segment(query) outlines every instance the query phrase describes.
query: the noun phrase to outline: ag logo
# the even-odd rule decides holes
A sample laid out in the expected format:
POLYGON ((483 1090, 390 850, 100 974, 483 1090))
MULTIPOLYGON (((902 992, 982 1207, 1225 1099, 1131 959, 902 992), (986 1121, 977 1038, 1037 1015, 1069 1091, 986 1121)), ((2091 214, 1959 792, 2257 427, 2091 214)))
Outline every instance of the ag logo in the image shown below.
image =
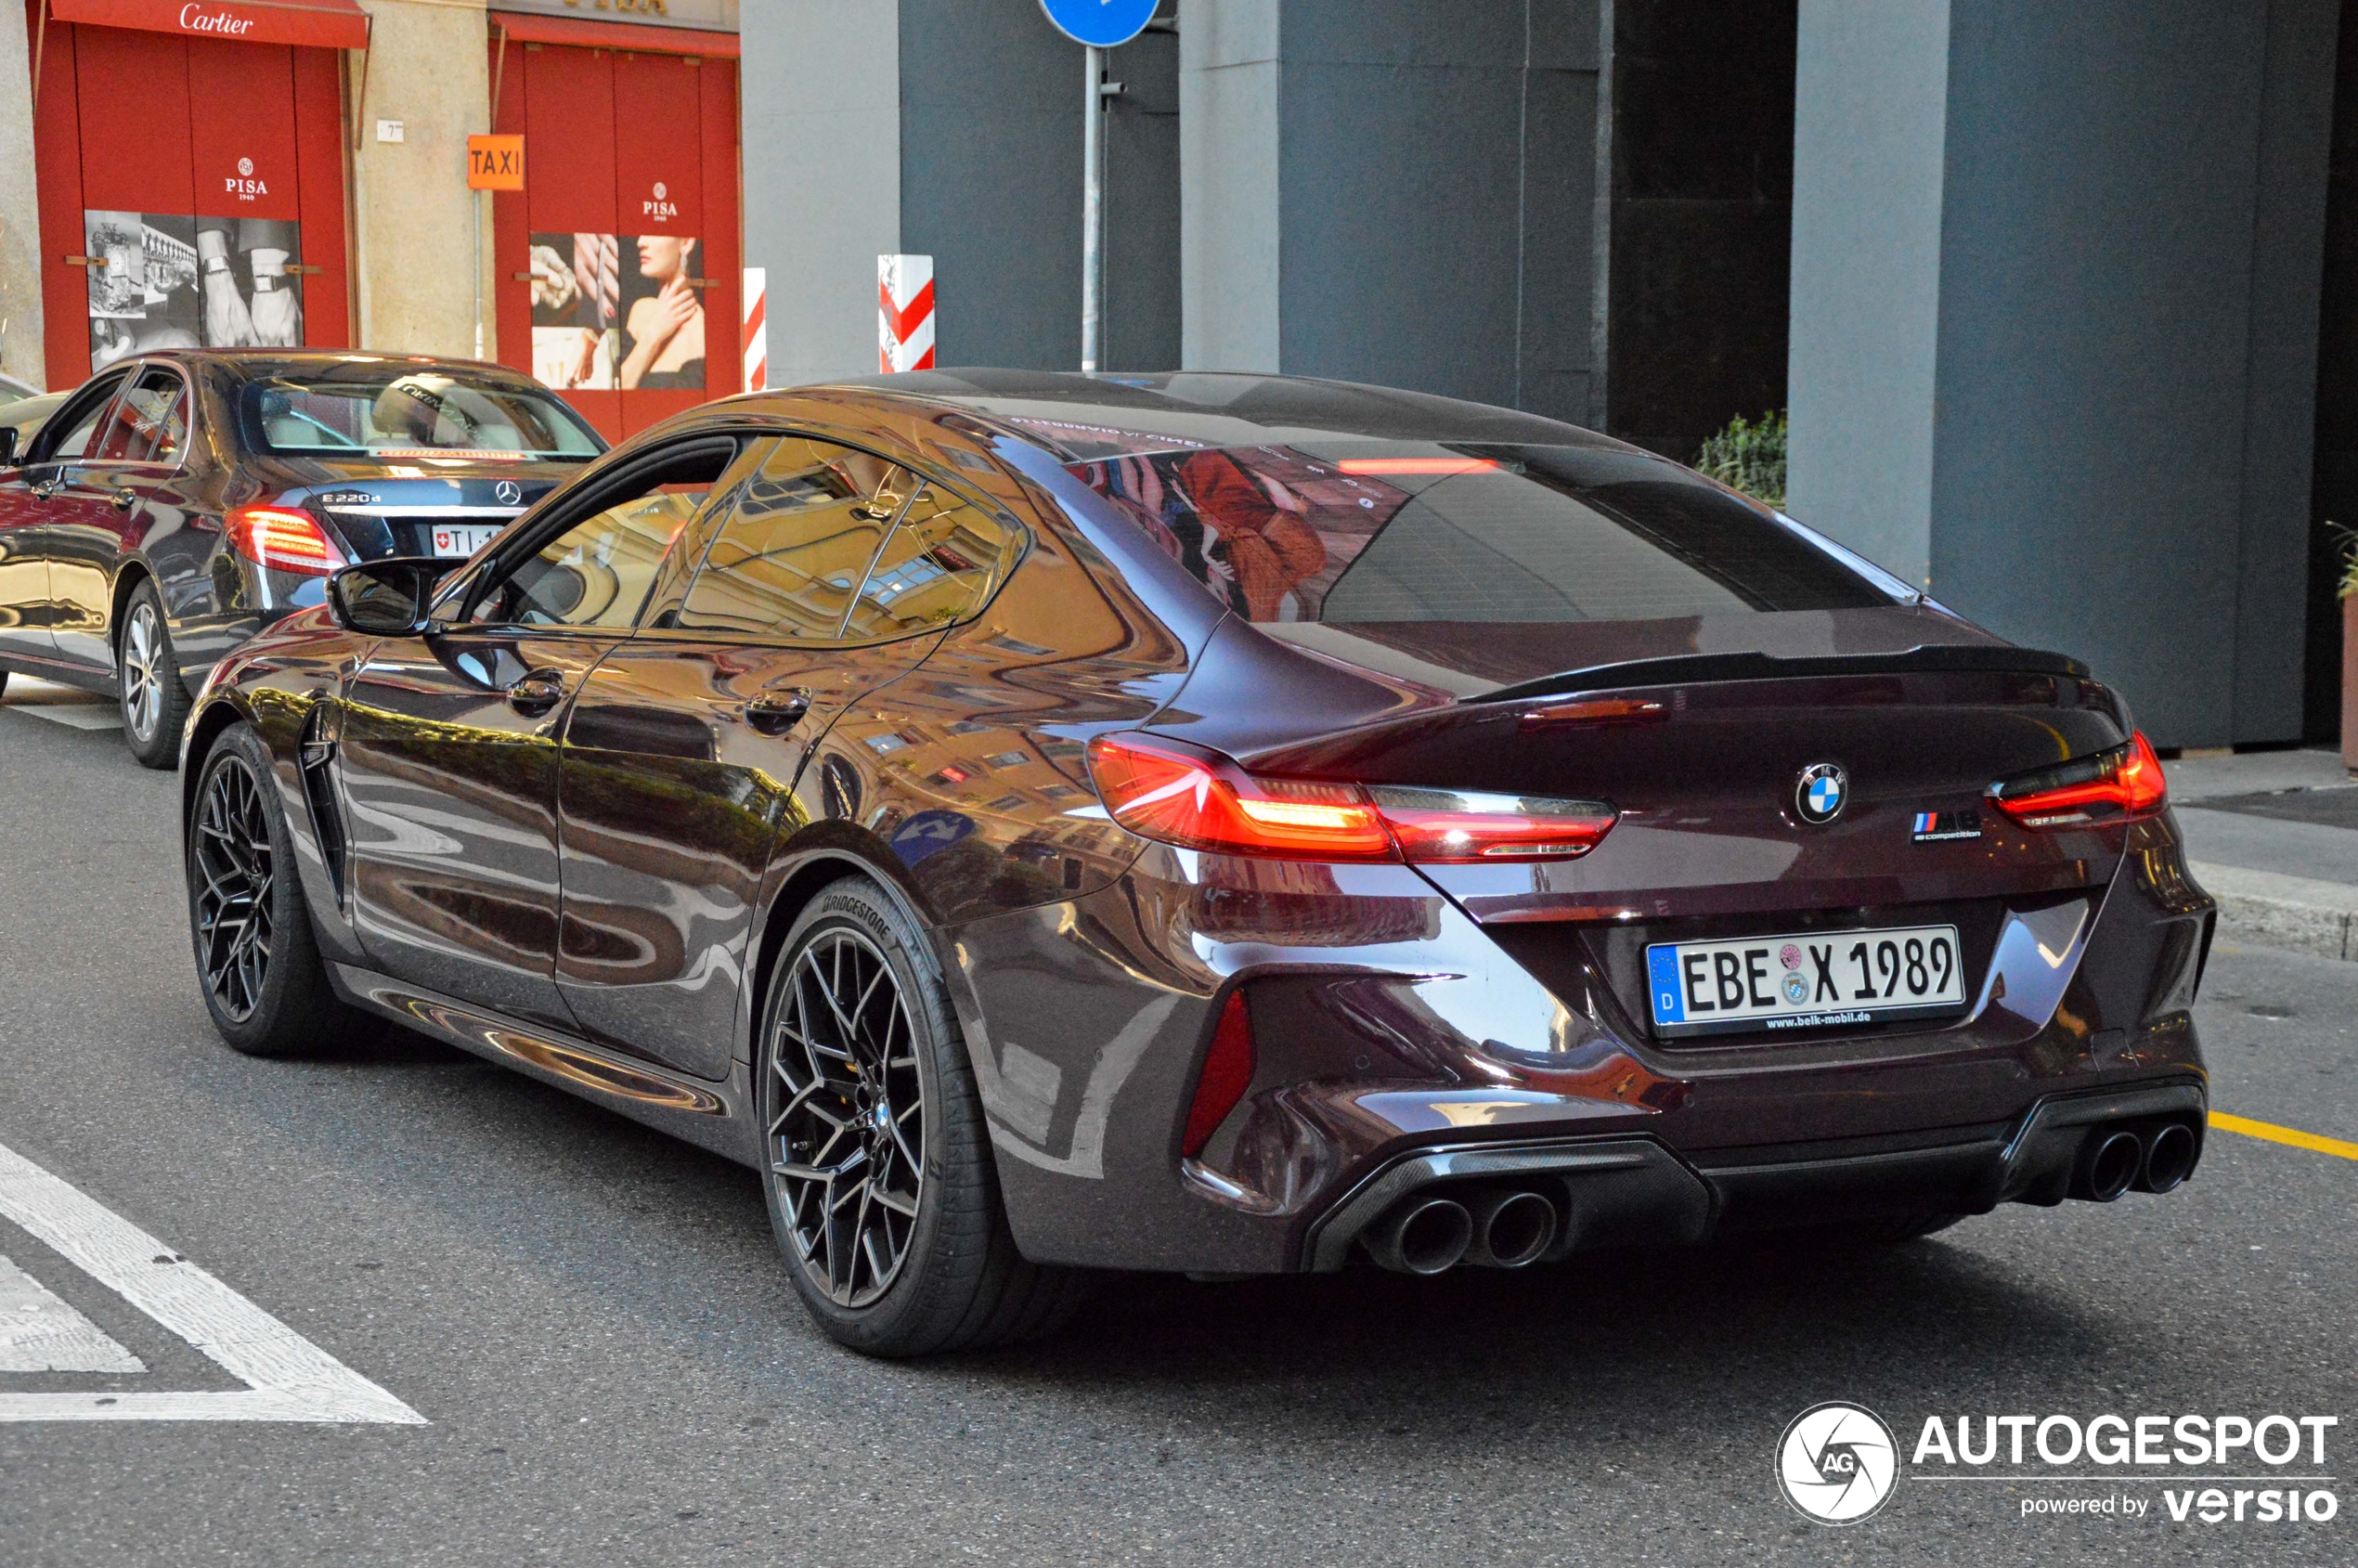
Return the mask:
POLYGON ((1787 1500, 1802 1514, 1818 1523, 1837 1526, 1858 1523, 1877 1513, 1889 1497, 1897 1477, 1897 1445, 1889 1427, 1864 1407, 1830 1401, 1807 1409, 1786 1428, 1778 1446, 1778 1482, 1787 1500))
POLYGON ((523 493, 520 486, 515 481, 502 480, 497 483, 494 492, 498 502, 506 505, 515 505, 521 501, 523 493))
POLYGON ((1812 764, 1802 771, 1796 788, 1795 808, 1803 821, 1812 825, 1824 825, 1838 817, 1846 802, 1847 791, 1846 777, 1842 768, 1831 762, 1812 764))
POLYGON ((237 166, 240 176, 251 177, 253 173, 254 165, 250 157, 241 157, 238 160, 237 166))

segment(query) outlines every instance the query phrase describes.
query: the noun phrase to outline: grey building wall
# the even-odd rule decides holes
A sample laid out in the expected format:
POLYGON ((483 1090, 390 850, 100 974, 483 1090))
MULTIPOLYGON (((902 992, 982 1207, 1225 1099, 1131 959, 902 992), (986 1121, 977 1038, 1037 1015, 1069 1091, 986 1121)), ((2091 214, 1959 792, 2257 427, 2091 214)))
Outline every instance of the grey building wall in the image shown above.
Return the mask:
POLYGON ((1384 383, 1586 418, 1588 395, 1597 57, 1595 0, 1538 0, 1445 7, 1423 0, 1181 0, 1184 357, 1193 368, 1278 370, 1384 383))
MULTIPOLYGON (((1952 0, 1945 70, 1924 71, 1925 34, 1888 23, 1881 36, 1904 70, 1806 71, 1798 121, 1812 129, 1808 234, 1824 235, 1831 209, 1892 201, 1896 177, 1924 201, 1926 104, 1907 105, 1907 129, 1882 136, 1888 157, 1830 164, 1823 152, 1850 136, 1872 143, 1898 83, 1938 93, 1942 129, 1932 377, 1920 373, 1924 288, 1920 227, 1881 241, 1889 274, 1832 246, 1794 240, 1793 393, 1797 513, 1870 551, 1920 535, 1932 592, 2007 637, 2079 654, 2125 691, 2157 745, 2198 745, 2297 738, 2300 732, 2301 563, 2334 31, 2332 0, 2090 0, 2066 7, 2028 0, 1952 0), (1910 444, 1864 436, 1879 419, 1904 434, 1929 413, 1932 452, 1924 516, 1876 525, 1874 505, 1911 506, 1913 478, 1894 479, 1881 465, 1917 461, 1910 444), (1844 335, 1872 369, 1838 369, 1844 335)), ((1803 12, 1801 60, 1840 56, 1832 6, 1803 12)))

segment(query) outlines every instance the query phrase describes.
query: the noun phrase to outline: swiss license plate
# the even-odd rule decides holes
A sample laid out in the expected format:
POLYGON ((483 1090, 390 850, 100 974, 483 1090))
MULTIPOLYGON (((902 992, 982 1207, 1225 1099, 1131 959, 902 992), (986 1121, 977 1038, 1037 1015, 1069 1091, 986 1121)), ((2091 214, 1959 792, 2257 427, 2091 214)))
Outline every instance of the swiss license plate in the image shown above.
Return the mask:
POLYGON ((1963 1010, 1965 980, 1955 927, 1929 927, 1807 933, 1649 946, 1647 952, 1652 1017, 1657 1036, 1673 1038, 1738 1031, 1781 1031, 1930 1017, 1963 1010))
POLYGON ((431 530, 433 554, 441 557, 471 557, 501 530, 496 525, 435 525, 431 530))

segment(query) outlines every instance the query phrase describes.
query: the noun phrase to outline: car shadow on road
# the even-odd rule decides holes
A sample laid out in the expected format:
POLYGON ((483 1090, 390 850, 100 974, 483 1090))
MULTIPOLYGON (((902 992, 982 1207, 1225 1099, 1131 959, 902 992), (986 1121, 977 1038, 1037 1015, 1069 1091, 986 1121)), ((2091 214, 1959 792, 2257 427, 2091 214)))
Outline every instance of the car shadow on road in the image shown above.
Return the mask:
POLYGON ((1795 1389, 1864 1393, 1844 1379, 1904 1377, 1911 1386, 1969 1385, 2002 1362, 2015 1375, 2083 1375, 2089 1357, 2115 1348, 2131 1323, 2051 1293, 2005 1263, 1941 1238, 1855 1250, 1762 1237, 1692 1249, 1585 1254, 1555 1266, 1514 1272, 1467 1269, 1424 1280, 1356 1266, 1339 1275, 1204 1285, 1163 1276, 1121 1276, 1064 1336, 988 1357, 955 1358, 939 1366, 1012 1384, 1089 1392, 1116 1405, 1141 1393, 1287 1405, 1289 1422, 1304 1419, 1303 1398, 1355 1430, 1376 1414, 1414 1424, 1433 1397, 1467 1397, 1506 1421, 1544 1407, 1628 1414, 1676 1390, 1679 1401, 1790 1404, 1795 1389))

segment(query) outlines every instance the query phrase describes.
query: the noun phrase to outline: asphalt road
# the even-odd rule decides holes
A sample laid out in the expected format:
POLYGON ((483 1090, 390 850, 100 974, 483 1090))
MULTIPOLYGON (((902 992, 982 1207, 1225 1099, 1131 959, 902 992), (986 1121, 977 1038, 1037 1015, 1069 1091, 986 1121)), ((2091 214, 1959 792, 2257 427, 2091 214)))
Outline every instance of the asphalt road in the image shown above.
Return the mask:
MULTIPOLYGON (((2358 1442, 2358 1274, 2350 1242, 2358 1161, 2215 1131, 2196 1181, 2177 1196, 2002 1212, 1900 1249, 1811 1256, 1767 1246, 1407 1282, 1377 1274, 1220 1286, 1147 1277, 1113 1282, 1068 1337, 1014 1353, 895 1366, 851 1357, 809 1328, 779 1265, 752 1174, 451 1050, 395 1032, 295 1063, 245 1060, 216 1042, 194 988, 176 858, 176 778, 137 769, 116 735, 0 711, 0 1142, 161 1238, 426 1419, 420 1426, 131 1422, 0 1424, 0 1561, 10 1564, 803 1562, 1509 1563, 2344 1562, 2358 1556, 2358 1508, 2323 1524, 2170 1523, 2155 1484, 1937 1484, 1911 1469, 1877 1517, 1839 1533, 1802 1520, 1776 1490, 1771 1458, 1785 1423, 1820 1400, 1863 1402, 1911 1444, 1928 1414, 2338 1414, 2326 1471, 2358 1442), (2022 1517, 2025 1497, 2143 1496, 2148 1516, 2022 1517)), ((2357 965, 2222 950, 2201 1007, 2218 1110, 2358 1140, 2357 965)), ((146 1362, 144 1375, 0 1374, 6 1391, 230 1387, 219 1367, 4 1220, 0 1251, 146 1362)))

